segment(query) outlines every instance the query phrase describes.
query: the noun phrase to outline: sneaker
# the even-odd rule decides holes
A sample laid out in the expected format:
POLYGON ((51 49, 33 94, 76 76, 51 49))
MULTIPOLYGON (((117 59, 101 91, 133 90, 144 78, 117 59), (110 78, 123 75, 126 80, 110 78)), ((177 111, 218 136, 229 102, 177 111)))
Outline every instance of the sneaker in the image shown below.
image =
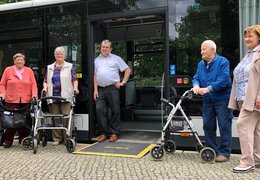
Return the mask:
POLYGON ((57 141, 56 141, 52 143, 52 146, 57 146, 61 143, 57 141))
POLYGON ((233 172, 236 173, 246 173, 254 170, 256 168, 253 166, 246 166, 245 164, 245 167, 241 167, 240 165, 238 166, 234 168, 233 167, 233 172))

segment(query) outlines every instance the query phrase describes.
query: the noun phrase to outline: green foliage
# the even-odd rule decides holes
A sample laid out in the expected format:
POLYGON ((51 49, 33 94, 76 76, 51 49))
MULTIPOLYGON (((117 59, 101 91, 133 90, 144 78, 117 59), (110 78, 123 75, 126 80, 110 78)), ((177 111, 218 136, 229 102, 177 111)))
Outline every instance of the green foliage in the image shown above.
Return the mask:
POLYGON ((0 0, 0 4, 13 3, 25 1, 29 1, 27 0, 0 0))
POLYGON ((201 59, 200 50, 200 46, 203 41, 207 39, 210 39, 216 42, 217 48, 218 53, 226 57, 231 60, 235 57, 234 53, 233 53, 238 44, 238 37, 239 37, 237 29, 238 29, 238 10, 236 2, 232 0, 228 1, 222 0, 196 0, 194 4, 186 8, 187 15, 181 18, 181 21, 175 24, 175 29, 179 36, 175 39, 171 39, 170 43, 172 48, 173 49, 169 50, 174 52, 174 59, 170 56, 171 61, 175 60, 177 62, 170 62, 177 65, 177 70, 178 74, 188 74, 192 75, 195 73, 198 61, 201 59))

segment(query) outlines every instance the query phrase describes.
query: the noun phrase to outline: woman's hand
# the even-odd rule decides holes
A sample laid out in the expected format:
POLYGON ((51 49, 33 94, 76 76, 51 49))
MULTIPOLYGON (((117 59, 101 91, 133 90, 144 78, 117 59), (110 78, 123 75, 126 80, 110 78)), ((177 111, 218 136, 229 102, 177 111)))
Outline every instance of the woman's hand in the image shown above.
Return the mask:
POLYGON ((6 96, 2 95, 0 97, 2 101, 6 98, 4 97, 6 96))
POLYGON ((74 92, 76 95, 79 94, 79 90, 78 89, 74 89, 74 92))
POLYGON ((256 108, 259 109, 260 109, 260 99, 256 99, 255 104, 256 108))

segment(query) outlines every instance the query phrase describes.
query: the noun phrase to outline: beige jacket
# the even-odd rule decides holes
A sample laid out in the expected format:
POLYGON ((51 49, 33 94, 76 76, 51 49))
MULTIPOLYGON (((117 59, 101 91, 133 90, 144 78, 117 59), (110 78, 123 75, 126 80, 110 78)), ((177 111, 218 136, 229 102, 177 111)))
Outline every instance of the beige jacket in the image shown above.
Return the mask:
MULTIPOLYGON (((68 101, 72 102, 73 99, 72 99, 74 91, 73 86, 71 75, 72 64, 67 62, 66 61, 64 65, 62 68, 60 73, 61 93, 61 97, 63 97, 67 99, 68 101)), ((47 86, 48 90, 47 91, 47 96, 52 96, 53 88, 52 81, 52 77, 54 73, 54 69, 55 63, 52 63, 54 64, 48 65, 47 70, 47 86)), ((48 100, 48 103, 52 103, 52 99, 48 100)))
MULTIPOLYGON (((255 55, 252 63, 251 66, 248 79, 248 84, 247 91, 245 97, 242 108, 247 109, 245 110, 251 111, 255 110, 260 111, 260 109, 256 109, 255 106, 255 102, 258 95, 260 96, 260 51, 257 51, 255 55)), ((239 109, 237 103, 235 99, 235 89, 236 84, 235 81, 233 81, 231 93, 228 107, 231 109, 237 110, 239 109)))

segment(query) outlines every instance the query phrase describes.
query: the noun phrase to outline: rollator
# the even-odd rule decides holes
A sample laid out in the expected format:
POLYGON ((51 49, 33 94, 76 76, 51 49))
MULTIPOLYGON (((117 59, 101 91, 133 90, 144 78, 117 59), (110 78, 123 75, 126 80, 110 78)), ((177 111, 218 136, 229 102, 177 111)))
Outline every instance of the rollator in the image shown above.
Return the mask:
POLYGON ((60 130, 65 130, 66 134, 67 137, 65 137, 66 141, 64 143, 66 147, 68 152, 71 153, 75 151, 77 140, 77 128, 75 127, 75 123, 73 118, 74 112, 73 110, 75 105, 75 94, 73 97, 73 101, 69 103, 71 103, 71 107, 70 112, 68 115, 62 114, 52 114, 47 111, 45 106, 47 106, 46 100, 56 100, 62 102, 69 102, 67 99, 59 96, 50 96, 46 97, 44 91, 42 91, 41 96, 41 97, 38 102, 36 113, 34 115, 35 123, 33 127, 32 136, 29 137, 24 139, 24 144, 31 147, 32 150, 33 148, 33 153, 35 154, 37 153, 38 145, 41 143, 43 147, 47 146, 48 138, 46 131, 47 130, 59 129, 60 130), (66 122, 67 126, 63 126, 63 124, 55 124, 54 118, 59 118, 66 122))
MULTIPOLYGON (((151 157, 155 160, 157 160, 162 159, 165 153, 165 151, 169 153, 174 153, 176 150, 176 145, 174 141, 172 140, 167 139, 167 138, 166 134, 169 133, 170 135, 185 136, 192 136, 196 139, 197 145, 196 144, 196 149, 200 154, 201 159, 206 162, 213 162, 215 159, 216 155, 215 151, 211 148, 209 147, 205 147, 203 142, 200 139, 197 132, 193 129, 192 119, 186 115, 181 105, 184 99, 185 100, 192 100, 194 95, 193 91, 191 89, 186 91, 185 91, 181 97, 180 95, 180 98, 176 105, 164 98, 161 98, 161 102, 167 105, 171 106, 171 110, 167 117, 165 124, 163 127, 161 134, 161 144, 153 147, 150 152, 151 157), (181 112, 181 116, 177 116, 177 112, 181 112)), ((170 88, 173 90, 175 96, 177 96, 176 90, 174 88, 170 88)), ((162 124, 164 124, 164 118, 162 118, 162 124)), ((162 110, 162 114, 164 112, 163 108, 162 110)))

